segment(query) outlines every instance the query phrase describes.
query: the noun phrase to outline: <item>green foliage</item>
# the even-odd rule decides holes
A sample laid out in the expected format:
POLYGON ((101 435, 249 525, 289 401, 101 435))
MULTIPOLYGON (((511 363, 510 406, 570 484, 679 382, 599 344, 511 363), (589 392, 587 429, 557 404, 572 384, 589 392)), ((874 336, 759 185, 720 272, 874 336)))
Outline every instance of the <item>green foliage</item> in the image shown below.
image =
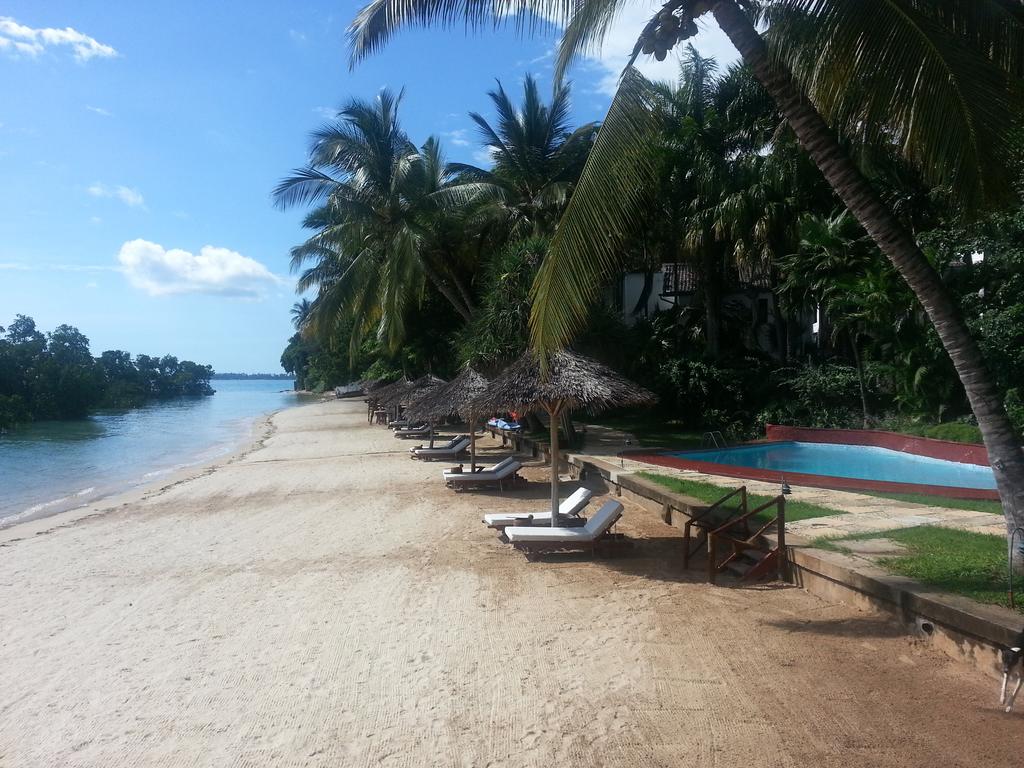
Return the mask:
MULTIPOLYGON (((667 488, 673 492, 692 497, 709 504, 714 502, 729 493, 732 489, 705 482, 650 472, 640 472, 639 475, 667 488)), ((787 522, 845 514, 843 511, 809 503, 786 499, 785 513, 787 522)), ((772 497, 748 493, 748 506, 752 509, 771 501, 772 497)), ((766 519, 774 515, 773 509, 769 509, 766 513, 756 516, 766 519)))
POLYGON ((771 404, 761 411, 757 419, 759 428, 768 423, 814 427, 853 428, 861 426, 860 402, 858 391, 858 373, 854 367, 835 363, 809 364, 776 371, 773 378, 778 387, 771 404))
POLYGON ((536 273, 547 252, 548 240, 536 237, 510 243, 485 265, 480 280, 482 295, 479 308, 471 323, 459 337, 459 358, 480 370, 496 370, 524 353, 528 335, 528 325, 531 305, 529 293, 536 273))
POLYGON ((214 394, 209 382, 213 374, 212 368, 169 356, 159 358, 141 355, 133 359, 129 353, 121 351, 106 351, 98 358, 92 358, 88 339, 74 327, 62 324, 47 336, 39 332, 31 318, 19 314, 0 340, 0 428, 29 420, 82 418, 97 407, 134 407, 150 399, 214 394))
MULTIPOLYGON (((827 540, 831 547, 842 551, 844 541, 884 538, 903 544, 908 548, 907 553, 878 560, 880 566, 891 572, 914 579, 928 586, 954 594, 962 595, 981 602, 1008 607, 1007 588, 1007 541, 1005 537, 930 526, 922 526, 891 531, 865 534, 838 540, 827 540)), ((816 546, 824 542, 816 541, 816 546)))
POLYGON ((965 443, 981 443, 981 433, 976 425, 959 422, 941 424, 926 428, 923 432, 923 436, 928 438, 965 443))

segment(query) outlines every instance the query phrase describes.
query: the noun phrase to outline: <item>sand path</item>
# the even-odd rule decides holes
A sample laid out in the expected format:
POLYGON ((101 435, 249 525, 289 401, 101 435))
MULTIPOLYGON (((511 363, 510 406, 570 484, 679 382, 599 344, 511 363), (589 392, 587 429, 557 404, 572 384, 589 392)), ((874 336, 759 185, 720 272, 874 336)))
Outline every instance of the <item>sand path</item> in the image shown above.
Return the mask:
POLYGON ((629 506, 623 529, 638 542, 629 556, 596 562, 570 556, 529 563, 477 522, 484 508, 543 508, 544 486, 506 496, 455 494, 440 487, 438 465, 409 461, 401 444, 379 427, 366 426, 361 404, 337 402, 292 409, 275 416, 276 431, 259 451, 118 509, 0 546, 0 767, 47 766, 660 766, 1008 766, 1021 763, 1024 717, 998 713, 993 682, 894 631, 885 621, 789 588, 710 588, 680 569, 673 531, 629 506))

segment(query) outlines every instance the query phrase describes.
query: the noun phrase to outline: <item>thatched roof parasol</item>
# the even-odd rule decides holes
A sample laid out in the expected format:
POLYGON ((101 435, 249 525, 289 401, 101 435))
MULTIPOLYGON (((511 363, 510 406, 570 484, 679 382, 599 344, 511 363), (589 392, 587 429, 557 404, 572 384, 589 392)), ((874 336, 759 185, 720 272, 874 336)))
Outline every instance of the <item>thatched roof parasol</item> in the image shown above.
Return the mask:
POLYGON ((396 396, 391 397, 391 403, 396 402, 406 406, 417 397, 426 392, 448 383, 443 379, 431 374, 427 374, 411 382, 396 396))
POLYGON ((421 392, 410 402, 407 411, 412 419, 431 422, 442 421, 453 415, 459 415, 469 421, 471 470, 475 470, 475 451, 476 415, 471 406, 472 402, 484 392, 488 385, 487 379, 467 365, 458 376, 448 383, 421 392))
POLYGON ((441 421, 453 415, 469 418, 471 414, 470 403, 484 392, 488 385, 487 379, 467 365, 458 376, 445 384, 421 391, 409 402, 408 411, 411 418, 427 421, 441 421))
POLYGON ((558 423, 562 414, 580 409, 594 413, 617 407, 653 404, 657 399, 653 394, 592 359, 566 350, 551 353, 543 373, 539 357, 534 352, 528 352, 494 379, 483 394, 472 403, 473 407, 481 413, 505 410, 548 412, 550 421, 552 495, 552 526, 558 526, 558 423))
POLYGON ((549 411, 556 404, 560 412, 583 410, 593 413, 618 407, 653 404, 657 399, 652 393, 628 380, 604 365, 590 358, 565 350, 551 354, 546 371, 542 377, 539 358, 530 351, 512 364, 491 382, 485 393, 475 400, 474 405, 482 412, 507 410, 526 411, 549 411))
POLYGON ((376 387, 367 393, 370 398, 379 403, 383 403, 388 399, 398 393, 403 391, 410 383, 408 379, 404 376, 400 379, 391 383, 376 387))

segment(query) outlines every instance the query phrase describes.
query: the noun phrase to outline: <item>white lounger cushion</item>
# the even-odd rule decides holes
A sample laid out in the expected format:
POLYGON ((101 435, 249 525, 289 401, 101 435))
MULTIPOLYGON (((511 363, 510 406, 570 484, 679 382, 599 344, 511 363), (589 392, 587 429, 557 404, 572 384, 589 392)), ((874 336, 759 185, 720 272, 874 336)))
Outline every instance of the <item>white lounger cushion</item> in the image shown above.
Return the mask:
POLYGON ((410 448, 410 452, 419 455, 445 454, 450 453, 459 453, 471 443, 467 436, 463 435, 454 438, 444 445, 431 448, 423 446, 410 448))
POLYGON ((454 473, 448 470, 444 471, 443 476, 446 481, 465 482, 471 482, 485 480, 500 480, 517 472, 523 466, 513 457, 509 457, 501 462, 489 468, 476 472, 468 472, 454 473))
MULTIPOLYGON (((551 516, 550 509, 541 512, 531 513, 497 513, 484 515, 483 522, 490 527, 511 526, 517 521, 529 518, 536 522, 546 521, 550 524, 551 516)), ((559 508, 559 514, 564 517, 575 516, 588 504, 593 492, 585 488, 580 488, 560 503, 559 508)))
POLYGON ((511 543, 522 542, 542 543, 547 542, 568 542, 589 543, 594 541, 605 533, 622 514, 623 508, 620 502, 609 499, 584 526, 574 528, 537 526, 529 527, 506 527, 505 534, 511 543))

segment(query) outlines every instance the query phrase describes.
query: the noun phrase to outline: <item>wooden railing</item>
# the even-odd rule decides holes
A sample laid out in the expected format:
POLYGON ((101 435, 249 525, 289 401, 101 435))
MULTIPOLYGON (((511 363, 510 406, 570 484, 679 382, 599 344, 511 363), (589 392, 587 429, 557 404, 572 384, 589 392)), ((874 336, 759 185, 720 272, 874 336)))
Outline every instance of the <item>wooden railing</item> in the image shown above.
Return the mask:
POLYGON ((735 497, 739 496, 738 510, 742 515, 747 509, 747 491, 744 485, 717 500, 700 514, 689 518, 684 525, 684 553, 683 562, 684 568, 688 568, 691 556, 701 549, 709 532, 722 524, 722 510, 724 503, 735 497), (695 527, 697 532, 696 536, 692 535, 695 527))
POLYGON ((765 503, 734 518, 707 532, 707 575, 709 583, 715 583, 717 574, 745 556, 755 561, 743 572, 743 578, 748 579, 763 577, 774 567, 779 578, 784 578, 786 561, 785 524, 785 497, 781 494, 765 503), (750 521, 760 513, 774 506, 777 513, 754 531, 750 531, 750 521), (732 550, 724 560, 718 562, 718 549, 720 542, 731 546, 732 550), (772 547, 764 535, 772 528, 776 528, 776 542, 772 547))

